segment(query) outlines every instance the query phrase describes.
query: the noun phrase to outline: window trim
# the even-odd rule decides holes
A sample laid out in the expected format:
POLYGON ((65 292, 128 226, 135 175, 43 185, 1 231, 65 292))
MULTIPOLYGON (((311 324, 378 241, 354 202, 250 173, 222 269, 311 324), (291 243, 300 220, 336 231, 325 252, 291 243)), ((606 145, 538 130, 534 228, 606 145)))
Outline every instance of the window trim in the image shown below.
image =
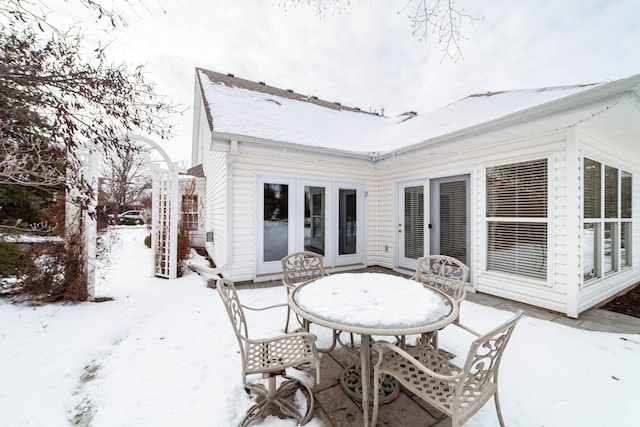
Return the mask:
POLYGON ((289 175, 273 173, 255 173, 254 178, 254 186, 256 190, 255 205, 255 259, 254 270, 256 275, 279 274, 281 270, 280 261, 264 261, 264 247, 263 220, 264 196, 262 189, 265 183, 274 183, 285 184, 289 186, 289 228, 288 253, 304 250, 304 198, 305 186, 322 187, 326 188, 325 199, 325 230, 325 248, 324 263, 326 268, 359 263, 365 264, 367 258, 366 213, 366 182, 338 180, 297 175, 289 175), (339 189, 352 189, 357 191, 357 241, 355 254, 339 255, 338 244, 339 189))
POLYGON ((482 271, 483 275, 501 280, 507 280, 512 281, 517 278, 518 283, 525 285, 540 286, 547 288, 553 288, 553 281, 554 267, 552 259, 555 237, 555 206, 553 202, 555 198, 555 184, 554 167, 555 159, 553 153, 542 154, 501 160, 483 165, 481 185, 484 205, 482 212, 483 260, 482 271), (547 208, 546 217, 487 217, 488 200, 487 173, 490 168, 537 161, 546 160, 547 164, 547 208), (544 278, 536 278, 519 274, 488 269, 489 253, 489 224, 492 222, 543 223, 547 225, 546 248, 546 274, 544 278))
MULTIPOLYGON (((582 153, 579 160, 581 170, 580 213, 580 285, 582 289, 596 285, 607 279, 624 273, 633 267, 633 240, 629 241, 625 250, 629 252, 627 265, 622 265, 621 246, 622 224, 629 224, 633 233, 633 210, 629 218, 623 217, 622 182, 622 174, 627 174, 633 183, 633 173, 627 168, 614 161, 603 160, 603 156, 596 155, 591 153, 582 153), (600 213, 598 217, 585 217, 585 210, 585 170, 585 160, 600 164, 600 213), (617 214, 616 218, 607 217, 606 210, 607 190, 606 171, 608 167, 617 170, 616 193, 616 210, 617 214), (587 260, 585 253, 587 240, 585 236, 585 227, 588 223, 594 225, 594 277, 585 280, 584 268, 587 260), (606 244, 605 229, 609 223, 614 233, 611 237, 612 245, 616 246, 616 254, 611 256, 611 270, 605 271, 607 263, 605 249, 606 244)), ((632 186, 630 206, 633 209, 633 188, 632 186)))
POLYGON ((187 210, 181 209, 181 220, 187 220, 186 228, 189 233, 192 234, 198 233, 200 229, 200 220, 199 197, 197 193, 192 194, 182 194, 181 208, 185 208, 187 210), (188 198, 190 200, 184 200, 188 198))

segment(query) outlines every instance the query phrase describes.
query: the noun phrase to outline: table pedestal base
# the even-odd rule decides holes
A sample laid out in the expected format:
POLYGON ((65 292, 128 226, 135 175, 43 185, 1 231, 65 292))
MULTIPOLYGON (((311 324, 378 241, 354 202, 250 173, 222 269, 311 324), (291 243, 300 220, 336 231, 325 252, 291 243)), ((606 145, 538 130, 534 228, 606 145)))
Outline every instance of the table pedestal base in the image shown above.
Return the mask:
MULTIPOLYGON (((357 364, 346 368, 343 373, 340 380, 341 386, 348 396, 359 401, 362 401, 362 381, 361 366, 357 364)), ((398 396, 400 389, 399 384, 396 379, 387 375, 383 375, 380 387, 380 404, 388 403, 392 401, 398 396)), ((370 395, 369 402, 373 401, 373 396, 370 395)))
POLYGON ((286 376, 282 377, 286 379, 279 387, 276 387, 276 376, 271 374, 268 378, 268 386, 259 383, 249 384, 245 384, 245 389, 248 393, 257 395, 257 403, 250 408, 239 426, 245 427, 252 423, 256 418, 263 418, 267 415, 271 415, 279 416, 280 414, 286 417, 296 419, 300 425, 304 425, 312 418, 314 410, 314 396, 311 389, 305 384, 297 379, 286 376), (306 413, 301 415, 298 408, 295 395, 297 390, 301 390, 307 400, 308 404, 306 413))

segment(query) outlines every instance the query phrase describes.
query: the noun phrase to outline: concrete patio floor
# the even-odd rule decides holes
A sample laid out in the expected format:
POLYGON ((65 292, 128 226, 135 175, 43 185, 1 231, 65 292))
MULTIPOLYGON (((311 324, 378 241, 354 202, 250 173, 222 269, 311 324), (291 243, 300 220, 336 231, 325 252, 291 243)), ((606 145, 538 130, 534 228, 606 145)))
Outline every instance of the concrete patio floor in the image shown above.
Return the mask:
MULTIPOLYGON (((344 392, 340 384, 340 376, 345 368, 358 362, 360 358, 339 347, 330 353, 324 354, 321 369, 321 382, 313 388, 316 401, 314 416, 323 422, 326 427, 340 427, 364 425, 361 403, 353 400, 344 392)), ((571 319, 562 314, 481 293, 470 293, 466 295, 468 301, 500 309, 512 311, 523 310, 526 316, 532 317, 586 330, 632 334, 640 334, 640 319, 622 314, 594 308, 580 314, 579 319, 571 319)), ((451 423, 448 417, 413 396, 406 390, 402 390, 397 398, 381 407, 378 420, 379 426, 428 427, 449 427, 451 423)), ((390 270, 378 267, 372 267, 360 271, 372 271, 403 275, 390 270)), ((267 286, 281 286, 279 280, 261 284, 267 286)))

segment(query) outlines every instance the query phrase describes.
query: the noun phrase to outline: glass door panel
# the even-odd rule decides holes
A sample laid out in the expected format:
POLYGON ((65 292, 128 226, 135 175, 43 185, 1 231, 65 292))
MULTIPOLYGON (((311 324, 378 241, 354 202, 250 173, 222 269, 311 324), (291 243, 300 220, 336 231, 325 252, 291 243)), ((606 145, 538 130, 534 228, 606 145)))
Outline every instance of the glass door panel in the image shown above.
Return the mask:
POLYGON ((453 257, 468 265, 468 245, 469 223, 468 192, 468 176, 458 176, 431 180, 430 198, 430 255, 445 255, 453 257))
POLYGON ((424 255, 425 231, 425 207, 424 202, 425 184, 410 184, 400 184, 398 193, 399 197, 398 205, 400 209, 398 215, 398 241, 399 245, 398 266, 410 269, 415 269, 416 265, 416 260, 424 255))
POLYGON ((263 187, 264 196, 263 219, 263 262, 278 261, 288 254, 289 240, 289 185, 283 184, 265 183, 263 187))
POLYGON ((404 203, 404 254, 406 258, 416 259, 424 255, 424 186, 406 187, 404 193, 405 198, 404 203))
POLYGON ((339 255, 351 255, 356 253, 357 247, 357 193, 355 189, 340 189, 339 192, 339 237, 339 246, 338 244, 339 255))
POLYGON ((326 194, 325 187, 321 187, 305 186, 304 195, 305 202, 304 211, 304 231, 304 249, 325 256, 325 240, 326 218, 326 194))

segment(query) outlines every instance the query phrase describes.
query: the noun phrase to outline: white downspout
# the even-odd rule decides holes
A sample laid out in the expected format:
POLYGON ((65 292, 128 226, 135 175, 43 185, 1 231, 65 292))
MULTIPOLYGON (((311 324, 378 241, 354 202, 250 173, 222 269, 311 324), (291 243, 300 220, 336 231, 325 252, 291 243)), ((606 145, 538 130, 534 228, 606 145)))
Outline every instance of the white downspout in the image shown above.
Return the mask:
POLYGON ((238 140, 230 140, 229 154, 227 158, 227 183, 226 187, 227 193, 227 213, 226 211, 227 219, 227 236, 226 259, 225 266, 230 267, 232 263, 233 241, 233 182, 234 184, 233 175, 233 167, 238 149, 238 140))
POLYGON ((238 148, 238 140, 230 140, 229 153, 226 160, 226 175, 227 179, 226 188, 226 227, 227 231, 226 250, 226 258, 223 265, 212 268, 203 265, 195 264, 191 264, 190 268, 205 278, 208 279, 218 278, 222 272, 226 271, 232 265, 233 237, 233 166, 238 148))

